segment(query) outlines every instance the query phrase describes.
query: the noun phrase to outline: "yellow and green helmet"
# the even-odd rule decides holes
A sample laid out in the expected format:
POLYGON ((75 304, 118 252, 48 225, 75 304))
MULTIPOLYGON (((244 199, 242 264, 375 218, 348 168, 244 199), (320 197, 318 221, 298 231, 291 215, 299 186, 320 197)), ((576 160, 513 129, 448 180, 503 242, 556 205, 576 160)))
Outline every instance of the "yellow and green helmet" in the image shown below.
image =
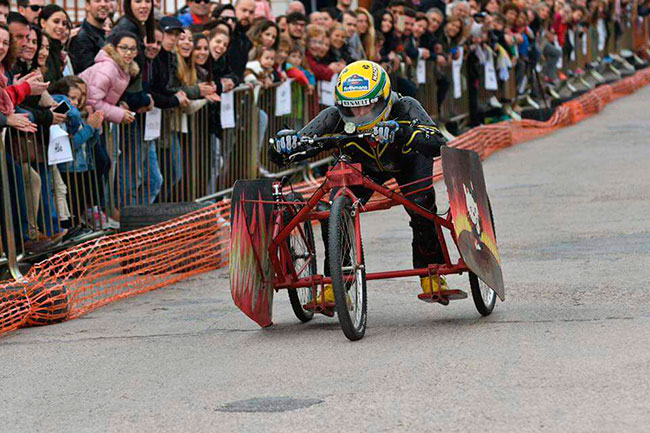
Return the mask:
POLYGON ((352 63, 345 67, 338 77, 335 93, 335 99, 336 105, 344 121, 356 124, 358 130, 368 130, 388 117, 392 104, 390 78, 384 69, 376 63, 366 60, 361 60, 352 63), (368 106, 373 105, 372 109, 362 116, 354 115, 351 108, 368 106))

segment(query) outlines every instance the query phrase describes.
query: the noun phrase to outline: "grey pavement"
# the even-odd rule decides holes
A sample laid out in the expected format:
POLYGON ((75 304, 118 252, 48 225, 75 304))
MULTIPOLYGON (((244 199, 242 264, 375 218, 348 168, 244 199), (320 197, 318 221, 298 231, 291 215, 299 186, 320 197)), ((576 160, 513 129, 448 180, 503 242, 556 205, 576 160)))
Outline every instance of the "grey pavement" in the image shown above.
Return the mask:
MULTIPOLYGON (((452 302, 448 307, 419 303, 416 279, 369 281, 369 328, 364 339, 351 344, 343 335, 336 319, 320 317, 301 325, 293 316, 285 293, 276 294, 273 327, 260 329, 233 306, 224 269, 97 310, 80 319, 53 326, 21 330, 0 339, 0 432, 151 432, 291 432, 295 431, 428 432, 648 432, 650 428, 650 209, 650 87, 610 105, 600 115, 541 139, 495 153, 483 165, 494 211, 508 297, 489 318, 480 318, 470 300, 452 302)), ((397 208, 362 219, 369 270, 410 266, 410 230, 405 212, 397 208)), ((451 279, 452 286, 468 290, 466 276, 451 279)), ((444 185, 437 184, 438 200, 444 210, 444 185)))

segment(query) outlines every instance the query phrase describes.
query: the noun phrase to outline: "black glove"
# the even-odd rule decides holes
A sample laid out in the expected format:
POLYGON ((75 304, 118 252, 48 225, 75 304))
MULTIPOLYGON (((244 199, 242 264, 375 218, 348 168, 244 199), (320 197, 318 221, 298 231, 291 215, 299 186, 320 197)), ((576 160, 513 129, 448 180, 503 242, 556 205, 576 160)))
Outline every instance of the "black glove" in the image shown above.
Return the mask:
POLYGON ((269 158, 275 163, 279 165, 286 165, 288 162, 288 157, 301 147, 298 132, 294 130, 285 129, 278 132, 275 138, 270 145, 269 150, 269 158))

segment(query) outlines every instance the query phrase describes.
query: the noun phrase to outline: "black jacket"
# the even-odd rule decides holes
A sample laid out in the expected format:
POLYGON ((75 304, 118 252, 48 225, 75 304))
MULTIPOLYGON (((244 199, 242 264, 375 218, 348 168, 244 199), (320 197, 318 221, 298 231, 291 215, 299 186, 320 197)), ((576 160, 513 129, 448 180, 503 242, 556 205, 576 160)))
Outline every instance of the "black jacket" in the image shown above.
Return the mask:
POLYGON ((81 29, 76 37, 71 42, 69 52, 73 68, 76 74, 80 73, 93 64, 95 57, 99 51, 106 43, 105 34, 103 29, 94 27, 85 19, 81 25, 81 29))
POLYGON ((253 46, 252 42, 248 38, 246 34, 247 28, 245 28, 238 23, 232 37, 231 44, 226 55, 227 62, 235 76, 237 77, 238 82, 243 82, 244 73, 247 65, 249 52, 253 46))
POLYGON ((232 80, 236 86, 241 82, 231 69, 228 62, 226 60, 225 56, 223 56, 215 62, 211 57, 208 61, 210 66, 208 73, 207 81, 213 81, 217 87, 217 93, 220 94, 222 93, 222 89, 221 78, 228 78, 232 80))
MULTIPOLYGON (((351 157, 354 162, 360 162, 365 170, 371 173, 389 172, 393 173, 399 170, 401 158, 412 151, 423 155, 432 158, 440 155, 440 147, 447 142, 427 112, 418 101, 410 97, 399 97, 394 92, 392 96, 394 102, 388 119, 397 121, 399 125, 393 143, 387 144, 372 143, 366 139, 358 140, 346 140, 342 145, 345 153, 351 157), (409 124, 414 120, 418 122, 414 127, 409 124)), ((299 136, 318 137, 328 134, 343 134, 344 123, 336 107, 329 107, 322 111, 299 132, 299 136)), ((305 157, 309 157, 322 151, 314 148, 313 152, 308 151, 305 157)), ((333 143, 322 149, 324 150, 335 147, 333 143)))
POLYGON ((172 90, 174 77, 177 68, 176 59, 176 54, 162 49, 153 61, 152 78, 149 84, 149 88, 150 92, 153 97, 155 106, 162 109, 171 108, 179 106, 179 102, 172 90))

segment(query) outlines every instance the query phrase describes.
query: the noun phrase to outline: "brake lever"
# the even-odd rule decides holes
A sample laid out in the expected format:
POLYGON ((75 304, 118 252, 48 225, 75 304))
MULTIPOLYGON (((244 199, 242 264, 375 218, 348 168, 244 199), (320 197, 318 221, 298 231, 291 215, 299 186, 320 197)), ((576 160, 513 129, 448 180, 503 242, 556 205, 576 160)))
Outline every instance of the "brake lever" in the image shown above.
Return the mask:
POLYGON ((290 161, 288 162, 293 162, 295 158, 302 155, 306 155, 307 153, 307 151, 300 151, 302 152, 293 153, 289 155, 287 159, 290 161))

